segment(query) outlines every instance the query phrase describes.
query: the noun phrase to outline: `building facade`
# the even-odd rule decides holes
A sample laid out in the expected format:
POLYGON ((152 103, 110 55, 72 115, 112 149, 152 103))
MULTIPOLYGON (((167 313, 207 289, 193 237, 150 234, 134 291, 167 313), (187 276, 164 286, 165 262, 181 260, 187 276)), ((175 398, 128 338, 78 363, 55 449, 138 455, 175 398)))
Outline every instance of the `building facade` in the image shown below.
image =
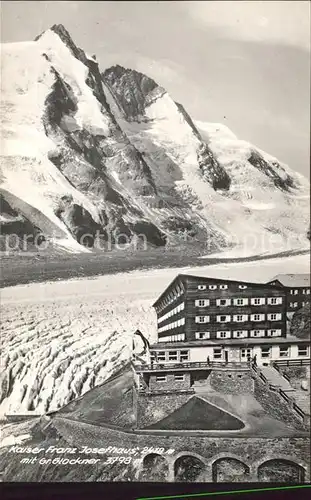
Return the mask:
POLYGON ((282 283, 278 284, 275 279, 266 284, 243 282, 179 274, 172 282, 153 305, 157 315, 158 341, 149 347, 146 362, 137 367, 137 385, 143 390, 155 392, 159 390, 189 391, 198 381, 221 376, 223 371, 227 371, 235 383, 243 383, 244 379, 250 380, 250 361, 255 362, 259 366, 267 366, 272 363, 295 361, 304 365, 310 358, 310 343, 305 339, 300 339, 286 334, 288 295, 292 295, 282 283))
POLYGON ((282 286, 206 278, 179 274, 153 305, 157 313, 158 331, 158 342, 166 342, 204 340, 242 339, 268 337, 283 337, 286 333, 286 292, 282 286))
POLYGON ((294 312, 300 309, 306 305, 310 300, 310 274, 281 274, 274 277, 268 284, 279 287, 283 287, 286 292, 286 306, 287 314, 290 319, 294 312))

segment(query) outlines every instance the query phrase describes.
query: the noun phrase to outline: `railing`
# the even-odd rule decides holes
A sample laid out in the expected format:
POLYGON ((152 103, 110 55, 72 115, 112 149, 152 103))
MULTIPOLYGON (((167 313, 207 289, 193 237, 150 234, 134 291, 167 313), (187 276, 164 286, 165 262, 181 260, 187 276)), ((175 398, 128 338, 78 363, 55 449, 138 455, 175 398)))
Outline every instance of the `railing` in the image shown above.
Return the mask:
POLYGON ((306 414, 295 402, 293 405, 293 409, 303 418, 304 418, 306 414))
MULTIPOLYGON (((275 391, 279 390, 278 389, 278 386, 270 383, 263 373, 256 367, 255 369, 256 373, 263 382, 268 386, 270 390, 275 391)), ((253 364, 252 369, 254 369, 255 364, 254 366, 253 364)))
POLYGON ((291 398, 281 389, 279 389, 279 392, 280 394, 283 398, 284 400, 285 398, 286 402, 291 402, 291 398))
MULTIPOLYGON (((256 365, 252 363, 251 365, 251 369, 256 373, 256 375, 270 390, 278 392, 283 399, 292 406, 293 410, 304 420, 306 419, 307 413, 299 407, 295 401, 294 397, 295 389, 293 388, 291 392, 294 393, 292 397, 288 396, 279 386, 271 384, 265 376, 256 365)), ((303 361, 305 360, 300 360, 303 361)))
POLYGON ((272 364, 277 370, 276 366, 282 366, 280 367, 287 366, 305 366, 310 364, 310 359, 302 359, 298 360, 276 360, 272 362, 272 364))
POLYGON ((271 364, 273 367, 274 368, 279 372, 281 376, 285 378, 288 382, 290 382, 290 378, 289 377, 286 373, 282 372, 281 373, 280 367, 276 364, 278 363, 272 362, 271 364))
POLYGON ((249 369, 250 364, 247 362, 242 363, 236 362, 227 362, 221 361, 219 362, 213 361, 209 363, 207 362, 184 362, 176 363, 168 363, 160 364, 162 363, 146 364, 136 364, 132 363, 132 365, 136 371, 149 371, 174 370, 184 370, 185 368, 192 369, 197 369, 202 368, 206 369, 219 368, 224 368, 249 369))
POLYGON ((140 389, 137 391, 140 395, 144 396, 157 395, 169 395, 173 393, 174 395, 179 394, 194 394, 195 390, 191 388, 187 388, 189 389, 175 389, 167 390, 163 389, 159 390, 153 390, 149 389, 145 390, 140 389))

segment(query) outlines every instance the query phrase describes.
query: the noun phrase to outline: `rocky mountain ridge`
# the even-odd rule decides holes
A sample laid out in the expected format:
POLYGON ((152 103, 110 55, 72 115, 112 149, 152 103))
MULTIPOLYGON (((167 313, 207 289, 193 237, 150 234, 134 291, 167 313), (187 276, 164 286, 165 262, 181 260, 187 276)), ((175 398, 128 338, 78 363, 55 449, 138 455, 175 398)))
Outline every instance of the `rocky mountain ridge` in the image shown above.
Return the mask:
POLYGON ((181 236, 199 243, 209 242, 210 249, 236 245, 245 246, 245 235, 252 235, 256 238, 269 239, 271 234, 278 235, 280 247, 290 244, 290 248, 298 248, 306 244, 306 229, 309 219, 307 181, 301 176, 246 142, 240 141, 225 127, 217 124, 195 123, 181 104, 175 102, 164 89, 146 75, 116 65, 101 72, 97 60, 78 48, 62 25, 55 25, 30 42, 3 45, 2 125, 3 137, 1 227, 10 233, 9 212, 13 211, 34 227, 33 233, 54 241, 60 248, 75 252, 91 251, 97 238, 129 242, 142 234, 148 244, 159 246, 178 244, 181 236))

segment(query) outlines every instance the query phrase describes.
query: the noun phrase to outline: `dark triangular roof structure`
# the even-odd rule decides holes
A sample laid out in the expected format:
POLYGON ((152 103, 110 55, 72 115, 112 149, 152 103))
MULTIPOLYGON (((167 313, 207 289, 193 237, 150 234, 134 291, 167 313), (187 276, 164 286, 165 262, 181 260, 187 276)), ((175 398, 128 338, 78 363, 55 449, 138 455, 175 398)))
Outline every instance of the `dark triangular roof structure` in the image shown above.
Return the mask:
POLYGON ((288 288, 297 286, 298 287, 306 287, 310 286, 310 274, 279 274, 274 277, 269 283, 274 282, 272 281, 277 281, 285 287, 289 287, 288 288))
POLYGON ((222 431, 231 430, 239 430, 245 427, 244 423, 236 417, 199 397, 194 396, 182 406, 160 421, 147 427, 147 429, 176 430, 218 430, 222 431))

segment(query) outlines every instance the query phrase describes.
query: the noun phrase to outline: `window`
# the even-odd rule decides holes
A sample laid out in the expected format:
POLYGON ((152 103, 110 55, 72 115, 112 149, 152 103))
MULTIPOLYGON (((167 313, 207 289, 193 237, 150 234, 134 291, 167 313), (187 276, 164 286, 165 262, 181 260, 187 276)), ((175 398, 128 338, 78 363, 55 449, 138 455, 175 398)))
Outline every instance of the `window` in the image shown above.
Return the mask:
POLYGON ((223 289, 228 289, 228 285, 224 284, 222 284, 222 286, 221 284, 219 288, 225 290, 223 289))
POLYGON ((214 348, 213 351, 213 358, 216 359, 221 359, 222 357, 222 349, 220 348, 214 348))
POLYGON ((292 289, 291 291, 290 289, 290 294, 295 295, 299 294, 298 293, 298 289, 292 289))
POLYGON ((247 321, 248 317, 248 315, 234 315, 233 318, 234 321, 239 322, 243 322, 247 321))
POLYGON ((268 320, 272 321, 276 321, 281 320, 282 315, 281 314, 273 313, 272 314, 268 314, 268 320))
POLYGON ((261 321, 265 319, 265 315, 263 314, 255 314, 251 315, 251 320, 254 321, 261 321))
POLYGON ((245 330, 242 330, 238 331, 233 331, 233 337, 236 338, 242 338, 247 337, 247 331, 245 330))
POLYGON ((267 330, 267 336, 272 336, 270 337, 277 336, 281 335, 282 332, 281 329, 271 329, 267 330))
POLYGON ((268 304, 273 305, 282 304, 282 297, 272 297, 268 298, 268 304))
POLYGON ((210 301, 207 299, 199 299, 195 301, 195 306, 200 307, 204 307, 209 305, 210 301))
POLYGON ((223 322, 229 322, 231 318, 230 315, 220 315, 216 317, 217 322, 225 323, 223 322))
POLYGON ((290 305, 291 308, 295 308, 298 307, 298 302, 291 302, 290 305))
POLYGON ((168 360, 171 361, 176 361, 178 360, 177 351, 169 351, 168 356, 168 360))
POLYGON ((160 352, 156 353, 157 360, 160 361, 165 361, 166 359, 166 357, 165 352, 160 352))
POLYGON ((195 337, 197 340, 202 339, 209 339, 210 337, 210 332, 195 332, 195 337))
POLYGON ((289 355, 289 347, 287 346, 280 346, 279 349, 279 353, 280 357, 288 357, 289 355))
POLYGON ((270 356, 270 351, 271 351, 270 347, 262 347, 261 350, 261 357, 264 358, 269 358, 270 356))
POLYGON ((309 288, 305 290, 305 294, 309 295, 310 293, 310 288, 309 288))
POLYGON ((265 331, 263 330, 251 330, 250 335, 252 337, 260 337, 264 336, 265 331))
POLYGON ((167 381, 167 377, 165 376, 156 376, 155 379, 157 382, 163 382, 167 381))
POLYGON ((180 374, 176 374, 175 376, 174 374, 174 380, 177 381, 183 381, 185 380, 185 376, 180 374))
POLYGON ((298 356, 307 356, 308 354, 308 347, 306 346, 298 346, 298 356))
POLYGON ((231 304, 231 300, 229 299, 217 299, 216 301, 216 305, 219 306, 227 306, 231 304))
POLYGON ((206 288, 206 286, 204 285, 198 285, 198 289, 201 290, 205 290, 206 288))
POLYGON ((230 338, 230 333, 232 332, 228 331, 218 331, 217 334, 217 338, 230 338))
POLYGON ((239 289, 247 289, 247 286, 245 285, 239 285, 239 289))
POLYGON ((251 300, 251 304, 254 305, 261 305, 265 304, 265 298, 252 298, 251 300))
POLYGON ((187 351, 183 350, 185 351, 180 351, 180 361, 185 362, 183 361, 188 361, 189 359, 189 351, 187 351))
POLYGON ((248 299, 246 298, 238 298, 233 300, 235 306, 236 305, 243 306, 248 305, 248 299))
POLYGON ((196 316, 195 318, 195 322, 198 323, 208 323, 210 321, 210 317, 208 316, 196 316))
POLYGON ((252 349, 250 348, 242 348, 240 352, 241 352, 241 358, 250 358, 252 353, 252 349))
POLYGON ((209 285, 209 289, 212 290, 213 290, 217 289, 217 285, 209 285))

